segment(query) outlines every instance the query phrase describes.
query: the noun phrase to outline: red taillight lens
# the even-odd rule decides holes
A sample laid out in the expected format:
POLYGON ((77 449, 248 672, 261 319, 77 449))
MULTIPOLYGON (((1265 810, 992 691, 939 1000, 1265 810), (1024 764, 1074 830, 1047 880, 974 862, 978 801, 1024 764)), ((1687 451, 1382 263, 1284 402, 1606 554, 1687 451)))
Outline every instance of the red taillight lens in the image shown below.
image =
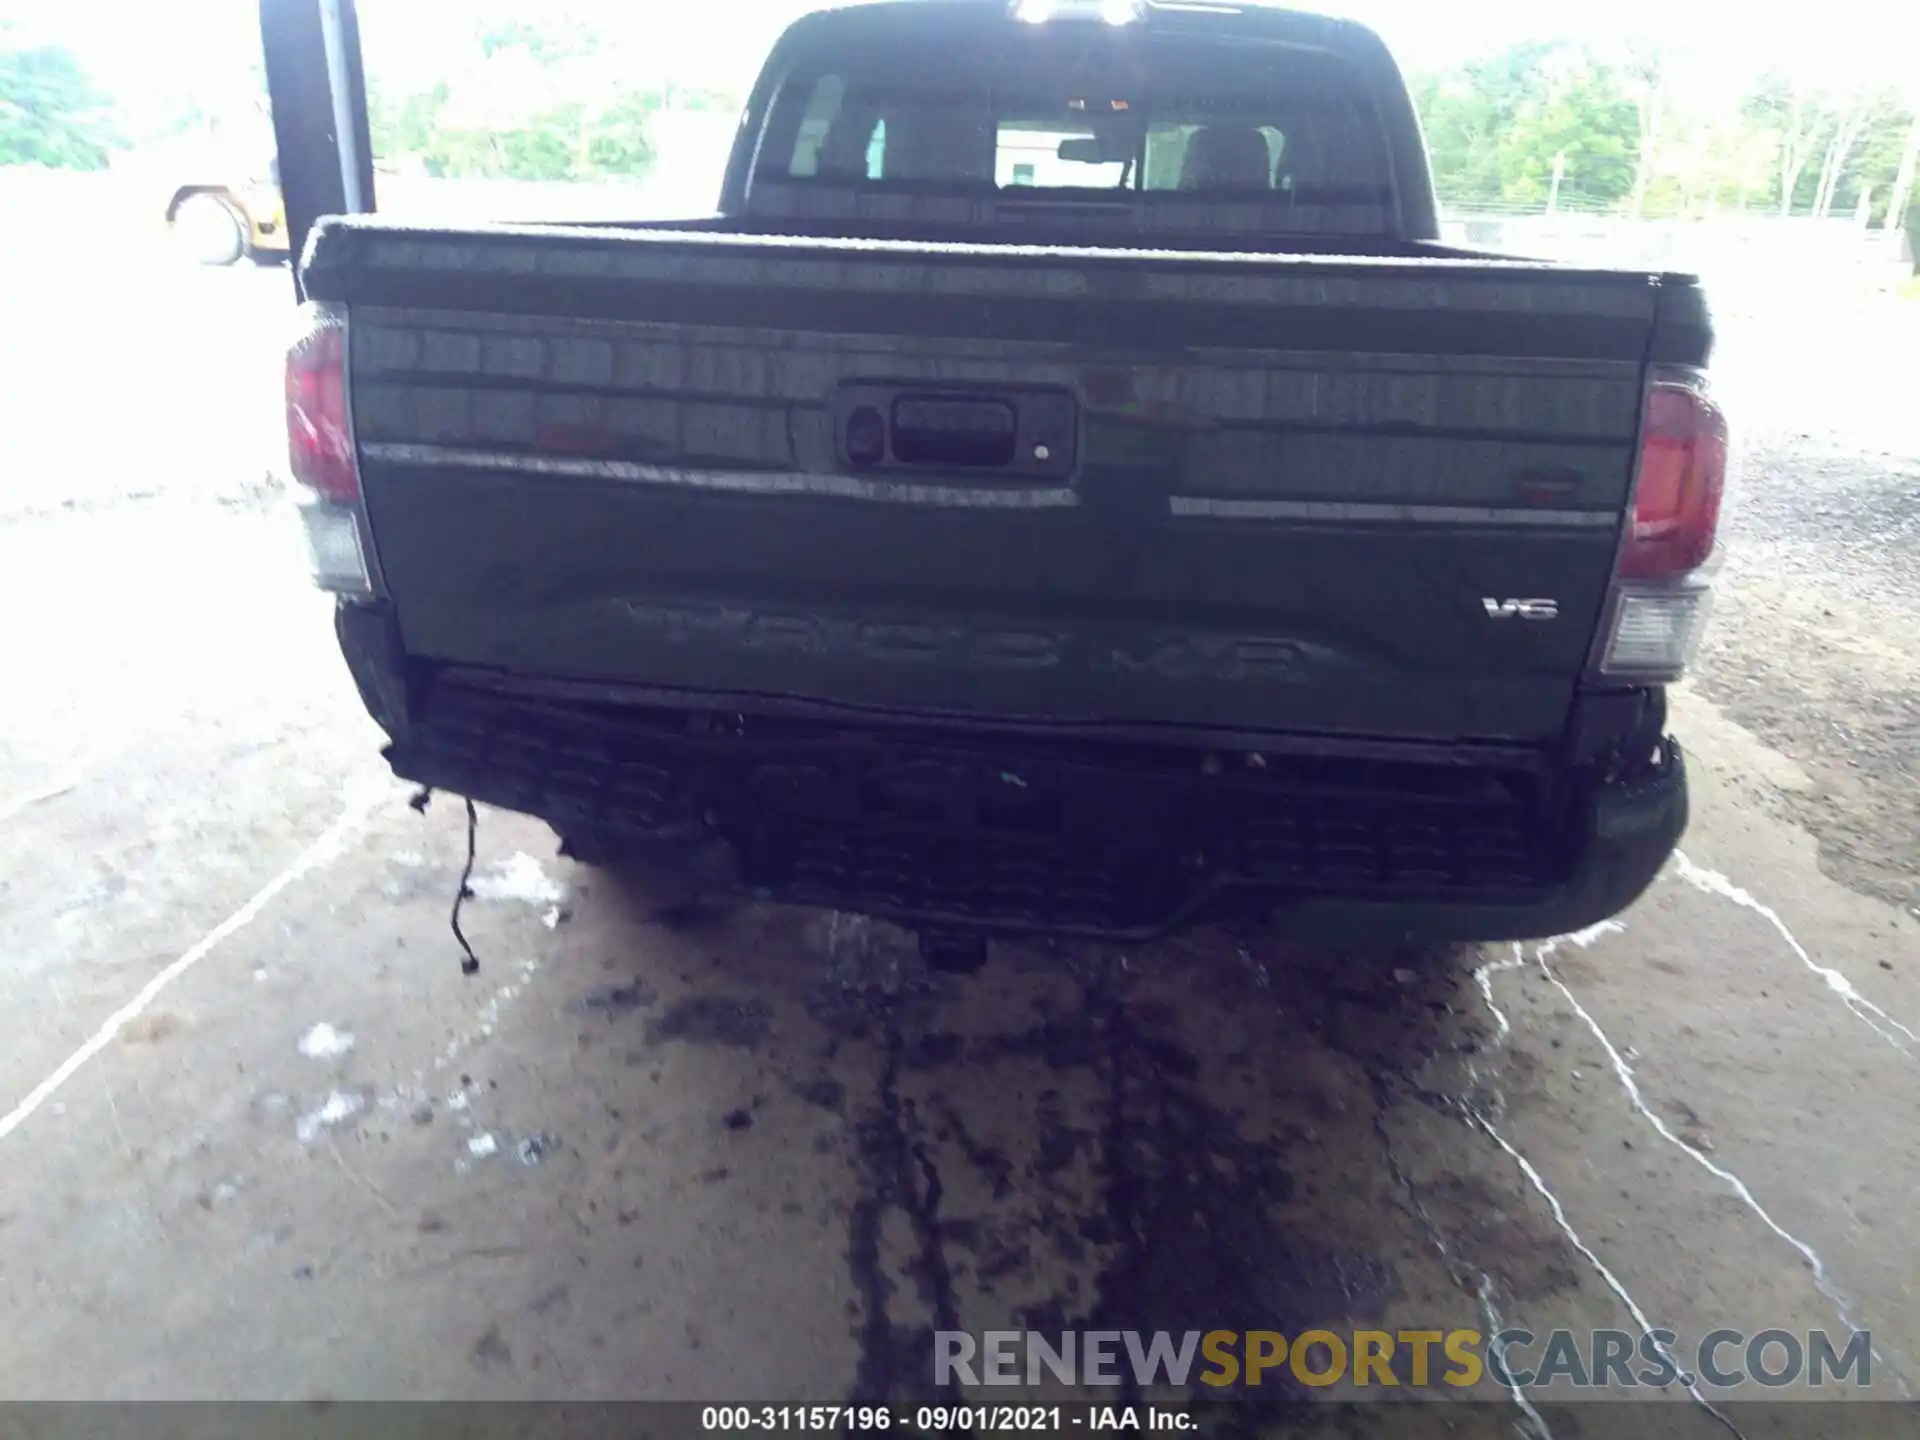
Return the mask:
POLYGON ((348 597, 367 597, 376 593, 372 543, 364 512, 349 409, 347 379, 347 318, 344 309, 310 304, 301 310, 301 328, 287 352, 285 370, 286 413, 291 477, 306 493, 298 509, 306 532, 315 583, 325 590, 348 597))
POLYGON ((1672 578, 1696 569, 1706 561, 1714 547, 1727 469, 1728 429, 1724 414, 1696 382, 1657 378, 1649 388, 1631 530, 1621 556, 1619 574, 1623 579, 1672 578))
POLYGON ((292 478, 326 500, 351 504, 359 499, 359 485, 347 405, 345 366, 346 334, 344 318, 320 307, 308 307, 306 328, 288 349, 286 363, 286 410, 292 478))

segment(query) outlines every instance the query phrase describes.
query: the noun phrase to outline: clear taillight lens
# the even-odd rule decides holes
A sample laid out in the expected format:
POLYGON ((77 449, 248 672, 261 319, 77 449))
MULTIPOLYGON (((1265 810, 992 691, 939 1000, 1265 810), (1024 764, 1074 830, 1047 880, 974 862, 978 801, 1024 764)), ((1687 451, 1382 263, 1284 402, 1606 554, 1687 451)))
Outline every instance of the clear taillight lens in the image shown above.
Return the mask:
POLYGON ((319 588, 339 594, 366 596, 372 593, 371 577, 361 542, 358 517, 351 508, 316 500, 301 504, 300 511, 307 539, 312 578, 319 588))
POLYGON ((1709 610, 1710 588, 1703 580, 1678 587, 1623 587, 1615 597, 1612 623, 1601 665, 1602 672, 1614 678, 1658 681, 1677 679, 1690 661, 1700 639, 1709 610))

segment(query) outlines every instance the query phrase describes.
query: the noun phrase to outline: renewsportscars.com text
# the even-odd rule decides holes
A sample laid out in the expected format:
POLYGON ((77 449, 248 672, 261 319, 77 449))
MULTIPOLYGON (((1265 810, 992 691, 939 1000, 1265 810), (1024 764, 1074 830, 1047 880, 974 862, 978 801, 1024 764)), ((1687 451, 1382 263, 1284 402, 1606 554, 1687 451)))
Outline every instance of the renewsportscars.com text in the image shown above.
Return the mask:
POLYGON ((1555 1330, 1541 1336, 1516 1326, 1488 1336, 1476 1330, 1307 1330, 1291 1337, 1276 1331, 1138 1332, 937 1331, 932 1375, 935 1385, 1034 1386, 1050 1382, 1075 1386, 1204 1387, 1219 1389, 1289 1383, 1325 1387, 1346 1381, 1357 1388, 1472 1387, 1487 1378, 1507 1388, 1599 1390, 1698 1386, 1718 1390, 1796 1385, 1868 1387, 1873 1379, 1873 1346, 1866 1330, 1847 1333, 1714 1330, 1686 1349, 1674 1331, 1555 1330))

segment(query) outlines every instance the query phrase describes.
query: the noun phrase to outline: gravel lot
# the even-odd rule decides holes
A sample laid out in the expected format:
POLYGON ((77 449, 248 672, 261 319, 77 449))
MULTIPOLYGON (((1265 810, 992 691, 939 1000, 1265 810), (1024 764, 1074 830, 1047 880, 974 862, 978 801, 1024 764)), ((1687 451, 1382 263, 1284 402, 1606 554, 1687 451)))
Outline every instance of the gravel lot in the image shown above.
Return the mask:
MULTIPOLYGON (((465 839, 457 806, 414 814, 384 770, 263 467, 277 431, 275 342, 291 298, 285 271, 180 272, 158 256, 103 266, 46 245, 0 278, 0 1031, 0 1397, 907 1399, 924 1394, 930 1330, 1038 1323, 1130 1328, 1668 1327, 1688 1346, 1712 1328, 1872 1329, 1876 1395, 1920 1387, 1920 1250, 1906 1221, 1920 1166, 1911 1118, 1920 1056, 1920 731, 1920 410, 1911 389, 1920 306, 1774 306, 1728 318, 1720 372, 1742 439, 1717 628, 1675 720, 1695 764, 1695 819, 1684 857, 1622 921, 1595 934, 1432 961, 1199 937, 1139 950, 1007 946, 975 981, 936 977, 887 929, 828 914, 681 903, 645 875, 609 877, 560 862, 541 826, 488 813, 468 929, 485 969, 464 981, 444 922, 465 839)), ((1597 1434, 1590 1412, 1517 1408, 1489 1381, 1453 1433, 1597 1434)), ((1744 1435, 1850 1434, 1832 1404, 1729 1409, 1744 1435)), ((1677 1386, 1635 1433, 1725 1433, 1677 1386)))
POLYGON ((1726 317, 1717 374, 1743 439, 1732 481, 1722 595, 1696 677, 1698 693, 1804 768, 1807 783, 1782 792, 1780 812, 1818 837, 1822 869, 1844 884, 1920 915, 1920 531, 1920 408, 1912 381, 1920 335, 1920 303, 1885 301, 1806 307, 1787 302, 1726 317))

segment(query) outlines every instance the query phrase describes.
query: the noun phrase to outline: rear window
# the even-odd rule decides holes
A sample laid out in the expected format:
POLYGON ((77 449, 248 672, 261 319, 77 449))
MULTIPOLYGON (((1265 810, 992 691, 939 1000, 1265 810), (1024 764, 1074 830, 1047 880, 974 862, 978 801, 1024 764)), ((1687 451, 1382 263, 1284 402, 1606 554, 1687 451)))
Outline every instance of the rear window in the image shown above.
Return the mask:
POLYGON ((1337 55, 1290 46, 1120 32, 1103 27, 1011 27, 1000 42, 941 57, 936 67, 913 55, 854 52, 801 64, 785 77, 767 122, 757 177, 802 186, 1000 196, 1007 200, 1069 198, 1257 202, 1281 214, 1280 228, 1387 234, 1392 218, 1391 176, 1378 119, 1358 76, 1337 55))

